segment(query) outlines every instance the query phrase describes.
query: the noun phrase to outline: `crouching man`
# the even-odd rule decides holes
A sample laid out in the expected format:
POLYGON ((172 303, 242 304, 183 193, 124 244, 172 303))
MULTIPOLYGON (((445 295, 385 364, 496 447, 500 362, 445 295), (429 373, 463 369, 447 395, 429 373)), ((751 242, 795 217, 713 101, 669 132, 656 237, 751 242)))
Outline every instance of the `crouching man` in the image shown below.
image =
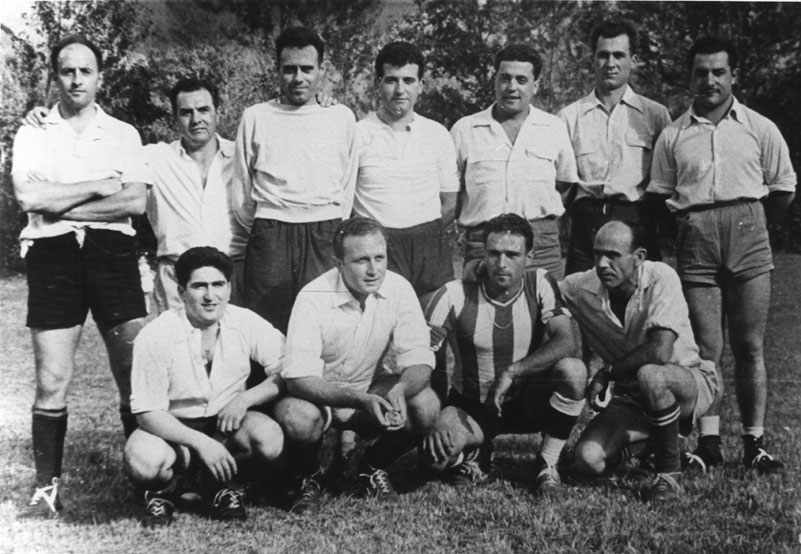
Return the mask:
POLYGON ((650 501, 664 500, 682 492, 677 479, 680 470, 679 433, 688 434, 695 420, 710 407, 718 386, 714 363, 701 359, 690 324, 687 306, 677 273, 664 263, 646 261, 645 234, 639 227, 613 220, 600 228, 594 240, 595 269, 571 275, 560 283, 560 289, 590 346, 606 363, 593 377, 587 391, 587 397, 594 409, 602 409, 608 398, 609 382, 615 382, 610 404, 587 425, 576 446, 576 470, 592 475, 599 475, 624 461, 628 445, 646 440, 652 454, 656 476, 646 493, 650 501))
POLYGON ((413 288, 405 279, 387 269, 386 233, 381 225, 369 218, 355 217, 340 224, 332 239, 336 266, 308 284, 301 291, 292 310, 288 328, 286 358, 282 374, 289 396, 277 402, 275 414, 285 433, 288 465, 296 475, 291 511, 297 513, 309 512, 318 506, 322 487, 318 453, 324 431, 330 424, 336 428, 353 430, 363 438, 378 438, 366 451, 357 469, 363 494, 390 500, 398 499, 385 471, 389 464, 420 441, 428 431, 439 411, 439 402, 429 383, 434 357, 430 347, 429 331, 413 288), (384 362, 388 354, 394 358, 394 370, 388 370, 384 362))
POLYGON ((199 469, 203 491, 211 516, 220 519, 242 519, 246 518, 241 483, 238 479, 246 463, 254 473, 263 473, 266 465, 279 457, 283 447, 283 434, 277 422, 253 408, 276 400, 283 386, 279 376, 284 346, 284 336, 254 312, 228 304, 233 265, 229 257, 212 247, 195 247, 180 255, 174 267, 183 307, 165 312, 144 328, 135 341, 131 401, 139 426, 126 443, 124 457, 126 471, 133 482, 145 489, 146 510, 142 522, 146 526, 169 525, 172 520, 175 500, 180 492, 176 478, 199 469), (251 361, 263 366, 268 377, 256 387, 246 390, 246 383, 251 371, 251 361))
POLYGON ((584 405, 587 371, 582 361, 569 357, 576 349, 569 314, 560 298, 555 281, 544 269, 526 269, 526 261, 532 250, 533 232, 529 223, 517 214, 504 214, 491 219, 484 225, 484 250, 483 265, 475 279, 451 281, 437 291, 426 309, 434 345, 440 345, 448 338, 455 354, 453 384, 446 405, 423 445, 435 468, 444 469, 448 482, 459 484, 481 480, 484 476, 477 462, 479 448, 499 434, 543 432, 542 450, 536 460, 534 490, 539 493, 555 490, 562 484, 555 468, 562 449, 584 405))

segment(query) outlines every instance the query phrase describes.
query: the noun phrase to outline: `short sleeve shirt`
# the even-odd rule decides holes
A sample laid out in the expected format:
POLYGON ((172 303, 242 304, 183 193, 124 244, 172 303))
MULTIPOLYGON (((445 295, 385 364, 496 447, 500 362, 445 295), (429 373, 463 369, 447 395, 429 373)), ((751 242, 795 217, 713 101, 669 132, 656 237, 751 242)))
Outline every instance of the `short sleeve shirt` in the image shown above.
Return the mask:
POLYGON ((649 180, 653 147, 660 133, 672 121, 666 107, 635 93, 629 86, 625 91, 620 101, 610 113, 600 101, 594 91, 583 98, 564 108, 558 115, 566 123, 576 158, 580 187, 576 197, 614 198, 629 201, 638 201, 644 193, 649 180))
POLYGON ((402 277, 388 270, 380 289, 366 298, 364 311, 345 285, 337 268, 333 268, 308 284, 301 290, 293 307, 288 327, 286 357, 282 376, 287 379, 315 376, 323 378, 327 381, 365 392, 376 375, 384 372, 383 359, 390 351, 395 357, 395 365, 399 371, 414 365, 426 365, 433 368, 434 355, 430 347, 430 334, 412 286, 402 277))
POLYGON ((513 363, 533 353, 543 343, 546 326, 552 318, 561 315, 570 315, 562 300, 556 282, 544 269, 529 269, 524 276, 524 285, 514 298, 502 303, 489 298, 480 282, 451 281, 437 291, 426 309, 426 318, 431 328, 432 342, 438 348, 447 337, 455 356, 453 387, 464 396, 483 402, 496 377, 513 363))
POLYGON ((574 182, 578 179, 575 157, 565 125, 559 118, 532 107, 513 145, 499 122, 492 117, 492 107, 459 120, 450 131, 456 148, 461 184, 461 208, 459 224, 466 227, 475 226, 503 213, 514 213, 529 220, 560 215, 564 212, 561 197, 556 188, 556 181, 574 182))
POLYGON ((692 107, 664 131, 657 141, 648 192, 669 196, 666 203, 671 210, 676 211, 738 199, 760 199, 772 191, 795 191, 796 176, 791 163, 788 147, 775 124, 763 116, 739 103, 735 98, 729 112, 717 125, 703 117, 696 115, 692 107))
POLYGON ((207 373, 201 350, 201 332, 191 325, 183 308, 164 312, 141 331, 134 342, 131 382, 132 389, 131 404, 132 412, 166 411, 178 418, 199 418, 215 416, 229 402, 246 389, 246 383, 251 371, 251 360, 261 365, 268 376, 280 372, 284 348, 284 336, 258 315, 246 309, 229 305, 220 323, 220 329, 210 373, 207 373))
MULTIPOLYGON (((42 175, 45 180, 67 184, 108 178, 119 175, 123 184, 137 182, 149 184, 152 180, 144 159, 144 154, 139 135, 135 128, 106 114, 99 106, 95 105, 96 114, 89 126, 80 133, 76 133, 65 119, 61 117, 57 103, 46 116, 43 129, 24 126, 20 128, 14 140, 12 174, 26 175, 32 172, 42 175)), ((104 229, 117 231, 133 236, 134 232, 129 218, 122 218, 118 221, 110 222, 60 220, 33 213, 28 213, 28 224, 21 234, 22 240, 58 236, 84 228, 104 229)))
POLYGON ((370 217, 390 228, 407 228, 432 221, 440 217, 440 193, 458 193, 459 185, 454 145, 448 132, 441 124, 416 114, 405 131, 397 132, 379 119, 375 113, 371 113, 357 124, 357 133, 359 146, 359 167, 353 209, 357 215, 370 217))

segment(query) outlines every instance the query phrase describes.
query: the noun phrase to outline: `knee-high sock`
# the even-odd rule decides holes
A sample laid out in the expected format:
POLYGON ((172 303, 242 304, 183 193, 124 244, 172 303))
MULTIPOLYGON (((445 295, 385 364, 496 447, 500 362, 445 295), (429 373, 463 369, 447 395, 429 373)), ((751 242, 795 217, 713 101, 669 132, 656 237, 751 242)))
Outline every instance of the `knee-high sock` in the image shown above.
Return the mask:
POLYGON ((34 407, 32 415, 32 428, 33 452, 38 484, 47 484, 55 477, 61 477, 64 444, 67 427, 68 416, 66 407, 53 410, 34 407))
POLYGON ((679 421, 680 409, 678 403, 674 402, 672 406, 659 410, 649 410, 645 411, 645 417, 652 427, 649 443, 654 454, 654 463, 655 469, 659 474, 680 471, 679 440, 679 421))
POLYGON ((389 465, 406 452, 414 447, 421 437, 401 431, 395 431, 393 432, 385 432, 370 446, 365 451, 360 466, 360 471, 365 471, 367 465, 374 469, 386 469, 389 465))
POLYGON ((540 454, 549 466, 556 465, 563 447, 584 407, 585 400, 574 400, 566 397, 555 391, 550 398, 547 416, 543 426, 544 437, 540 454))

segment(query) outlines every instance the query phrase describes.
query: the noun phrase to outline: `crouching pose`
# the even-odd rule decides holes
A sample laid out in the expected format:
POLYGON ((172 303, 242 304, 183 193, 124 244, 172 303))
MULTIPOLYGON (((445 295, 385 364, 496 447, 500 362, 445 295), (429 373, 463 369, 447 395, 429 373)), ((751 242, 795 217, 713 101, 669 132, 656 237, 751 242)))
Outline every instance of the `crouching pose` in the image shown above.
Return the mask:
POLYGON ((479 447, 503 433, 543 433, 542 449, 536 461, 534 489, 539 493, 557 489, 561 483, 556 467, 561 451, 584 405, 587 370, 580 360, 567 357, 576 349, 568 312, 561 301, 555 282, 544 269, 526 269, 526 259, 532 248, 533 232, 527 220, 513 214, 504 214, 488 221, 484 228, 484 260, 476 280, 450 282, 438 290, 426 310, 434 344, 440 346, 447 337, 455 354, 453 385, 444 408, 423 445, 435 466, 444 470, 450 482, 458 484, 484 479, 477 461, 479 447))
POLYGON ((302 513, 315 509, 319 505, 321 486, 318 452, 324 431, 328 426, 355 431, 364 438, 379 437, 365 452, 359 466, 360 485, 364 494, 394 500, 398 498, 385 471, 389 464, 420 441, 427 432, 439 411, 439 402, 429 383, 434 357, 430 347, 429 332, 413 288, 405 279, 386 269, 387 258, 385 233, 381 225, 369 218, 357 217, 344 221, 336 230, 333 240, 336 266, 302 288, 293 308, 288 328, 286 358, 282 374, 289 396, 278 401, 275 414, 285 433, 288 464, 296 476, 291 512, 302 513), (394 371, 386 369, 384 362, 388 354, 394 355, 394 371))
POLYGON ((600 228, 594 241, 595 269, 569 276, 559 284, 564 297, 591 347, 606 363, 592 378, 586 394, 592 407, 600 410, 608 399, 608 383, 615 382, 611 401, 604 411, 590 422, 576 445, 576 469, 594 475, 601 474, 623 461, 628 445, 647 439, 657 474, 647 493, 651 501, 663 500, 681 492, 677 478, 680 467, 678 433, 688 434, 695 420, 709 408, 718 386, 713 363, 700 358, 690 324, 687 306, 678 276, 672 268, 660 262, 645 261, 644 234, 641 228, 613 220, 600 228))
POLYGON ((245 464, 255 473, 264 472, 264 466, 279 457, 283 447, 283 434, 278 424, 265 414, 252 409, 277 399, 283 385, 279 377, 284 345, 283 335, 255 313, 228 304, 233 263, 226 255, 211 247, 195 247, 181 255, 174 266, 183 307, 165 312, 143 329, 134 343, 131 405, 140 426, 127 441, 124 454, 126 471, 133 482, 145 489, 146 510, 142 522, 145 526, 169 525, 172 520, 175 500, 181 492, 176 478, 199 468, 202 487, 212 517, 223 519, 242 519, 246 518, 240 479, 245 464), (251 361, 263 366, 268 377, 256 387, 246 390, 246 383, 251 371, 251 361))

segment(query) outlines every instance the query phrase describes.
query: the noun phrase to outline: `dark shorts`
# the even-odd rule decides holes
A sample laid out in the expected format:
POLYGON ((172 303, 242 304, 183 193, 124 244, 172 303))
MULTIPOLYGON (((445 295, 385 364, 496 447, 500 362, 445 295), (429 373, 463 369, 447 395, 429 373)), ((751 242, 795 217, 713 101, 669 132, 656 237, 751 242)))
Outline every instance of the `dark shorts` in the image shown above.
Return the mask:
POLYGON ((565 273, 568 275, 594 268, 593 246, 595 235, 602 226, 613 219, 637 223, 644 228, 647 253, 647 259, 655 261, 661 261, 661 253, 659 248, 656 230, 655 216, 648 213, 647 206, 644 202, 628 202, 609 199, 605 200, 587 197, 583 197, 575 201, 570 207, 571 226, 570 237, 565 273))
MULTIPOLYGON (((564 275, 564 271, 559 234, 558 218, 553 217, 531 220, 529 222, 534 234, 533 253, 527 261, 527 267, 533 267, 545 269, 555 280, 561 280, 564 275)), ((484 257, 483 224, 467 228, 464 234, 464 264, 472 260, 484 257)))
POLYGON ((441 220, 437 220, 404 229, 386 229, 388 236, 387 248, 389 269, 401 275, 410 282, 418 296, 436 291, 439 287, 454 279, 452 256, 452 250, 444 235, 441 220))
POLYGON ((83 324, 90 309, 95 322, 101 325, 111 326, 147 315, 134 238, 116 231, 87 229, 82 248, 73 233, 35 240, 25 256, 29 292, 27 326, 40 329, 61 329, 83 324))
POLYGON ((470 399, 460 393, 455 389, 451 389, 445 405, 454 407, 463 411, 476 421, 481 429, 486 442, 501 434, 514 434, 533 433, 541 431, 548 415, 553 386, 537 386, 532 397, 528 395, 529 402, 522 386, 513 390, 511 398, 502 405, 502 414, 500 418, 489 412, 485 404, 479 401, 470 399))
POLYGON ((295 299, 302 287, 334 266, 333 255, 333 235, 341 219, 304 223, 290 223, 269 219, 256 218, 247 244, 244 273, 245 298, 246 306, 267 320, 282 333, 286 333, 290 314, 295 299))
POLYGON ((677 270, 683 282, 706 285, 719 285, 727 279, 745 281, 770 271, 774 268, 763 206, 758 200, 729 203, 686 211, 676 216, 678 230, 677 245, 677 270))

